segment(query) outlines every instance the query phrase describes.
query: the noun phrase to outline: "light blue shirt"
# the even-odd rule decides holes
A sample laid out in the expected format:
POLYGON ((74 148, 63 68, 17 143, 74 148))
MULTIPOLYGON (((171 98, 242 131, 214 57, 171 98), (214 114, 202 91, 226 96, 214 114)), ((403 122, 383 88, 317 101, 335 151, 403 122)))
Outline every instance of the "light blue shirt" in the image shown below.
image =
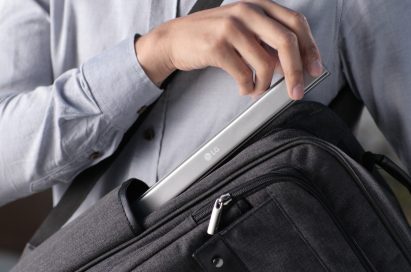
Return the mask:
MULTIPOLYGON (((65 189, 77 174, 111 154, 116 148, 125 132, 136 119, 140 108, 151 103, 160 97, 159 101, 123 153, 89 195, 78 211, 77 215, 89 207, 110 190, 131 177, 139 178, 150 185, 169 172, 200 145, 219 131, 234 117, 250 104, 250 98, 239 96, 235 82, 222 70, 211 68, 179 74, 166 91, 159 90, 148 78, 137 61, 134 50, 134 33, 145 34, 152 28, 181 14, 186 14, 195 0, 141 0, 136 1, 104 0, 83 1, 77 0, 8 0, 0 3, 0 204, 46 189, 54 185, 54 202, 58 201, 65 189)), ((282 0, 277 2, 299 11, 307 17, 319 46, 324 63, 332 75, 307 97, 328 104, 343 85, 348 84, 365 103, 388 139, 409 167, 411 161, 410 124, 411 81, 410 26, 411 2, 400 0, 282 0)))

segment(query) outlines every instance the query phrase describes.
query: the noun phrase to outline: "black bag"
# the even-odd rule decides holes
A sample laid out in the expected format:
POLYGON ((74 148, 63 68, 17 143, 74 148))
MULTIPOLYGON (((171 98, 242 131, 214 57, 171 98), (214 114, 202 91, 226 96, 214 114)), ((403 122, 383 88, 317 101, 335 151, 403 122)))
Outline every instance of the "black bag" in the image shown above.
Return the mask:
POLYGON ((397 202, 384 180, 376 172, 371 173, 361 164, 365 164, 371 171, 376 163, 385 167, 410 189, 409 178, 385 158, 364 152, 343 122, 327 107, 311 102, 300 102, 293 105, 246 143, 243 148, 205 177, 197 181, 188 189, 161 208, 145 218, 141 224, 137 223, 129 204, 137 199, 141 184, 135 180, 129 181, 107 195, 88 211, 62 229, 20 260, 13 271, 246 271, 411 271, 411 232, 397 202), (213 235, 207 234, 211 216, 211 231, 213 235))

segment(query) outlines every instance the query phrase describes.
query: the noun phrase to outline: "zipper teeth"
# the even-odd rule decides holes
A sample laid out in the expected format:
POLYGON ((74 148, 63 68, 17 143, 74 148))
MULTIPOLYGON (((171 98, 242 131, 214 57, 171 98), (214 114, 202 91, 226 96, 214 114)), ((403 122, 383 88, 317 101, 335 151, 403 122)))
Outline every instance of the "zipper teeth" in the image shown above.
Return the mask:
MULTIPOLYGON (((184 203, 183 206, 167 216, 163 219, 151 226, 152 230, 150 232, 142 233, 144 235, 140 235, 121 244, 109 251, 100 256, 85 264, 80 268, 76 271, 84 271, 94 264, 99 263, 103 261, 107 258, 113 255, 132 244, 136 243, 136 240, 140 240, 158 229, 159 224, 170 218, 178 216, 189 209, 185 206, 189 203, 184 203)), ((276 151, 274 151, 262 154, 262 157, 266 157, 270 154, 279 152, 290 145, 295 143, 297 138, 303 138, 300 136, 294 136, 283 141, 285 142, 277 147, 276 151)), ((225 182, 220 186, 216 186, 216 188, 212 190, 202 193, 198 199, 200 201, 209 196, 216 191, 218 191, 221 187, 225 185, 229 182, 233 180, 233 177, 225 182)), ((245 170, 241 168, 236 170, 234 177, 241 175, 245 170)), ((251 167, 255 167, 256 163, 254 161, 250 163, 251 167)), ((147 245, 145 243, 140 246, 147 245)))
MULTIPOLYGON (((229 177, 222 178, 220 184, 217 184, 211 189, 201 193, 200 197, 197 197, 195 201, 190 201, 183 204, 183 205, 161 220, 158 221, 154 224, 148 227, 153 230, 148 233, 155 231, 162 223, 183 213, 190 209, 194 205, 196 205, 192 203, 198 203, 202 201, 211 196, 216 192, 239 176, 241 176, 246 170, 251 169, 258 164, 259 160, 256 160, 251 163, 249 167, 242 167, 236 168, 234 174, 230 174, 229 177)), ((294 138, 290 138, 285 142, 279 146, 276 152, 285 148, 297 138, 295 136, 294 138)), ((285 172, 286 170, 293 169, 290 167, 286 167, 282 166, 275 169, 274 168, 272 173, 276 173, 285 172)), ((268 156, 272 152, 269 152, 262 155, 262 157, 268 156)), ((140 234, 139 238, 142 239, 145 235, 141 236, 140 234)), ((199 181, 203 180, 201 177, 199 181)))
MULTIPOLYGON (((262 187, 266 184, 272 183, 272 179, 275 177, 282 178, 274 183, 279 182, 285 181, 292 178, 279 173, 272 172, 265 175, 252 180, 248 181, 246 186, 238 186, 232 189, 232 193, 231 191, 230 194, 234 202, 238 197, 239 197, 246 193, 251 195, 255 191, 262 187)), ((196 222, 202 220, 203 217, 211 213, 212 209, 212 204, 208 203, 202 207, 193 214, 193 218, 196 222)))
MULTIPOLYGON (((367 271, 376 271, 375 269, 353 238, 348 234, 336 216, 334 215, 324 199, 315 187, 315 186, 308 182, 308 180, 297 171, 298 175, 291 175, 289 172, 287 176, 278 175, 277 173, 269 173, 257 179, 249 181, 247 186, 234 188, 230 194, 232 197, 232 201, 236 201, 240 197, 245 197, 264 187, 268 184, 272 184, 284 182, 292 182, 296 184, 313 196, 317 200, 334 223, 342 235, 344 239, 353 251, 355 256, 359 259, 363 266, 367 267, 367 271), (278 180, 272 180, 276 177, 282 178, 278 180)), ((196 222, 202 222, 206 217, 207 219, 212 210, 208 204, 196 212, 193 217, 196 222)))
MULTIPOLYGON (((329 144, 325 141, 316 138, 312 136, 295 136, 288 139, 281 145, 276 148, 276 150, 262 155, 264 157, 274 152, 276 154, 280 150, 282 150, 290 145, 301 144, 310 144, 315 143, 324 148, 332 153, 337 155, 337 160, 342 163, 349 172, 356 177, 357 183, 360 183, 362 188, 367 192, 367 196, 370 201, 375 205, 375 202, 366 189, 362 184, 362 182, 358 182, 359 178, 353 169, 351 169, 345 159, 343 159, 338 150, 329 144)), ((84 264, 84 266, 78 270, 83 271, 95 263, 99 263, 108 257, 123 249, 129 245, 135 243, 136 239, 142 239, 149 233, 144 234, 146 235, 136 237, 126 242, 121 244, 112 250, 107 252, 103 255, 102 255, 88 263, 84 264)), ((406 247, 403 244, 401 239, 398 239, 398 236, 392 233, 392 224, 386 224, 385 224, 389 231, 396 239, 394 239, 396 242, 402 244, 401 248, 406 247)), ((177 216, 186 211, 188 208, 182 207, 170 215, 177 216)), ((207 197, 219 189, 220 189, 220 186, 214 190, 209 191, 205 197, 207 197)), ((157 223, 152 226, 154 229, 148 233, 157 230, 157 223)), ((377 211, 376 213, 381 217, 385 217, 385 215, 381 215, 381 213, 377 211)), ((243 171, 238 171, 240 176, 243 171)), ((404 249, 403 251, 404 255, 408 256, 408 254, 404 253, 404 249)), ((223 185, 227 184, 225 181, 223 185)), ((383 219, 384 222, 388 221, 383 219)), ((256 166, 253 163, 252 166, 256 166)), ((231 179, 227 181, 228 183, 231 179)))

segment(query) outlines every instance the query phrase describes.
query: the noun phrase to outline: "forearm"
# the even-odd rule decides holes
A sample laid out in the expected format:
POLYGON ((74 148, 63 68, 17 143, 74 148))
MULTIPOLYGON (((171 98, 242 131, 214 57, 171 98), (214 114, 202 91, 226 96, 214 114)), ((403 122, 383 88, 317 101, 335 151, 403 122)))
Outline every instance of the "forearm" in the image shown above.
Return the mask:
MULTIPOLYGON (((68 71, 59 77, 51 86, 39 87, 27 92, 0 97, 0 164, 2 168, 0 175, 0 204, 49 187, 56 182, 69 182, 82 170, 96 163, 114 152, 124 133, 138 117, 138 111, 142 106, 151 104, 160 94, 161 90, 156 87, 144 73, 135 56, 133 36, 114 48, 105 52, 85 63, 81 68, 68 71)), ((1 89, 0 94, 9 92, 1 89)))

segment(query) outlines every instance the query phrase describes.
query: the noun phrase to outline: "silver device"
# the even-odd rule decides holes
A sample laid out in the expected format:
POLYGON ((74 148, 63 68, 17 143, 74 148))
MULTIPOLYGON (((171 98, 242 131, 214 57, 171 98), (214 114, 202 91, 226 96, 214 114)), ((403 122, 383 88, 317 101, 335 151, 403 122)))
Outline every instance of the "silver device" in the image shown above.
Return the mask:
MULTIPOLYGON (((210 140, 202 146, 179 166, 164 178, 154 185, 137 200, 132 205, 138 217, 143 218, 163 205, 168 201, 181 193, 221 161, 228 155, 269 121, 273 119, 282 111, 290 106, 294 102, 288 96, 284 76, 277 81, 255 102, 236 118, 226 127, 210 140)), ((314 78, 307 75, 304 76, 305 93, 308 92, 330 74, 326 70, 318 77, 314 78)))

